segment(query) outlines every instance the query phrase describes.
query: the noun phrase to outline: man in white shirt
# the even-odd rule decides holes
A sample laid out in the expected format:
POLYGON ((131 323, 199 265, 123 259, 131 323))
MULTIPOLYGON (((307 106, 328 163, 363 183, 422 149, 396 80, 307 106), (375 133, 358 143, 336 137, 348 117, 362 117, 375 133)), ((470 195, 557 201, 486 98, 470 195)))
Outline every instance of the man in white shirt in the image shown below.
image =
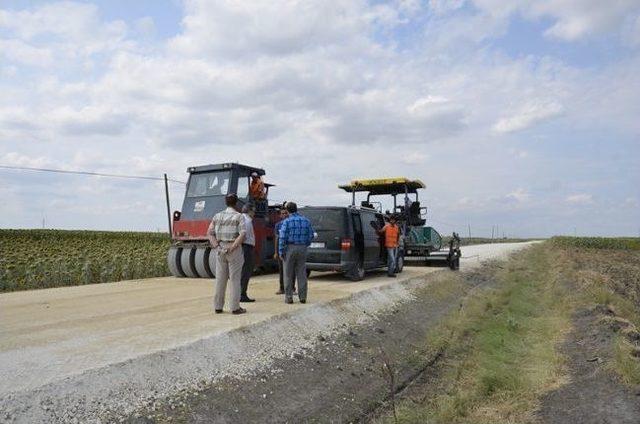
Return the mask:
POLYGON ((253 272, 255 260, 255 235, 252 221, 255 214, 254 209, 248 204, 243 206, 242 211, 242 215, 244 220, 245 232, 245 237, 242 244, 242 249, 244 257, 244 261, 241 278, 241 293, 240 302, 254 302, 255 300, 248 297, 247 292, 249 281, 253 272))

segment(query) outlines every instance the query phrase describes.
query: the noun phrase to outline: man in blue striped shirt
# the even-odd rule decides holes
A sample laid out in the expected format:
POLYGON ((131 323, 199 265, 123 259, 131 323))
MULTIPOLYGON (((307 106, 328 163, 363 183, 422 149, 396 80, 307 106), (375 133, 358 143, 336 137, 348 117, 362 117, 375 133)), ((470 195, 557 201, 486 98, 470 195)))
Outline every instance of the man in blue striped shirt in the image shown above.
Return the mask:
POLYGON ((314 237, 314 231, 309 220, 297 213, 297 205, 293 202, 287 202, 286 208, 290 215, 282 224, 279 231, 278 253, 284 262, 285 288, 285 303, 293 303, 293 282, 295 277, 298 282, 298 296, 301 303, 306 303, 307 291, 306 260, 307 249, 314 237))

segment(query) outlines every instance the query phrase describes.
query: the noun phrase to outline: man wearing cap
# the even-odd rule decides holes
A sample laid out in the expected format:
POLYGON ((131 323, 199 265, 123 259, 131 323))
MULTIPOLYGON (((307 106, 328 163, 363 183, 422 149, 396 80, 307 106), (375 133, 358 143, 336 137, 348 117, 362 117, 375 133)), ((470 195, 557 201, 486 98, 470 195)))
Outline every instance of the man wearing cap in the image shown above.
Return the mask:
POLYGON ((384 235, 384 244, 388 254, 388 277, 395 278, 397 254, 399 245, 399 235, 400 233, 399 228, 396 222, 397 220, 395 216, 391 215, 387 224, 385 224, 383 228, 378 231, 379 234, 384 235))
POLYGON ((293 303, 293 285, 294 275, 297 280, 298 286, 298 296, 301 303, 306 303, 307 293, 306 258, 307 253, 307 249, 314 237, 314 231, 309 220, 305 217, 297 214, 297 205, 293 202, 287 202, 286 208, 290 215, 283 223, 279 231, 279 235, 278 252, 284 263, 285 279, 285 303, 289 304, 293 303))
POLYGON ((245 227, 245 237, 242 246, 244 261, 242 269, 241 282, 241 293, 240 302, 254 302, 255 300, 248 297, 247 291, 250 278, 253 272, 254 265, 255 245, 255 237, 253 225, 253 218, 255 214, 253 207, 249 204, 245 204, 242 209, 242 215, 245 227))
POLYGON ((241 277, 244 260, 241 245, 245 238, 246 231, 243 216, 235 209, 238 199, 236 194, 229 194, 225 198, 226 209, 216 214, 213 218, 207 232, 210 243, 213 249, 212 253, 216 258, 216 285, 214 299, 214 305, 215 313, 222 313, 225 301, 225 293, 228 280, 230 280, 230 294, 229 305, 233 314, 242 314, 247 311, 240 307, 241 287, 241 277))
POLYGON ((257 172, 253 171, 251 175, 251 181, 249 189, 249 193, 251 198, 255 200, 263 200, 266 196, 264 183, 257 172))

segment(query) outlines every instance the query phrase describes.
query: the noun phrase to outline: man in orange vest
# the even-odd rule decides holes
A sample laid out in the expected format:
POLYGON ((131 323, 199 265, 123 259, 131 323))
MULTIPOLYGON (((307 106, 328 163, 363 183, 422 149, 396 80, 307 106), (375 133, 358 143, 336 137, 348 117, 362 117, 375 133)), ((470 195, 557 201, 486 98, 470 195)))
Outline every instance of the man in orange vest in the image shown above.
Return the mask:
POLYGON ((379 234, 384 235, 384 243, 388 253, 388 277, 395 278, 397 258, 399 243, 400 230, 395 216, 391 215, 387 224, 385 224, 383 228, 378 231, 379 234))
POLYGON ((251 175, 252 180, 251 181, 249 191, 250 197, 255 200, 263 200, 266 196, 264 183, 260 177, 257 172, 253 172, 251 175))

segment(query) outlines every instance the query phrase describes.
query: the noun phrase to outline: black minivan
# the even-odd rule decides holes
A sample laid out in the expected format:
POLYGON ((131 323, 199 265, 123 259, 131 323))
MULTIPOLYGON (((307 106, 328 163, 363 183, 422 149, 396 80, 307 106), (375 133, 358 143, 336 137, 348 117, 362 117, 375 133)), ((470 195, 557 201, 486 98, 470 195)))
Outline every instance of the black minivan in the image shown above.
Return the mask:
MULTIPOLYGON (((356 281, 363 279, 366 271, 387 266, 387 253, 384 247, 383 238, 377 232, 385 223, 383 215, 372 208, 350 207, 301 207, 298 212, 310 220, 317 235, 308 250, 306 263, 307 270, 318 271, 331 271, 342 272, 350 279, 356 281)), ((398 255, 397 271, 401 272, 403 264, 403 256, 400 251, 398 255)))

